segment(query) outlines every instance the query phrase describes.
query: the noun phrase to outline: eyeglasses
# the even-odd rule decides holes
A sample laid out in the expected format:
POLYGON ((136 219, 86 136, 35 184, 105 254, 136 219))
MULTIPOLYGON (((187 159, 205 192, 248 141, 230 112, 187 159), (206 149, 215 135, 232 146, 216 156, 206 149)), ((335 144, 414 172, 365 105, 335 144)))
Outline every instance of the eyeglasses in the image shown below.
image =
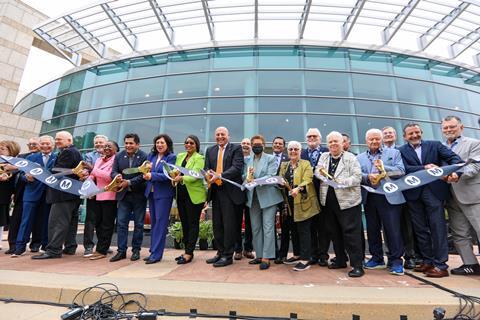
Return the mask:
POLYGON ((307 138, 314 138, 318 137, 318 135, 307 135, 307 138))
POLYGON ((301 149, 297 148, 288 148, 288 151, 298 151, 301 149))
POLYGON ((195 145, 195 142, 191 141, 185 141, 185 143, 183 144, 188 145, 195 145))

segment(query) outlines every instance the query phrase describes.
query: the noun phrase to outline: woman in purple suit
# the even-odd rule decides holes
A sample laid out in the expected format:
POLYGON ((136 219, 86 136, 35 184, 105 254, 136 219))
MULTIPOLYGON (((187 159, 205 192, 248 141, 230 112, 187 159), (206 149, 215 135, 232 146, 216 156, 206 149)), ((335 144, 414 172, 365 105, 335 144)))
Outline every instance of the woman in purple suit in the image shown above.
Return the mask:
POLYGON ((171 138, 165 134, 160 134, 154 138, 153 142, 154 146, 147 159, 152 163, 151 172, 144 174, 144 179, 147 180, 147 186, 145 191, 145 195, 148 199, 151 222, 151 237, 150 256, 144 259, 148 265, 161 261, 164 251, 170 212, 174 194, 174 189, 170 180, 163 172, 162 160, 171 164, 175 164, 176 160, 176 156, 173 152, 173 143, 171 138))

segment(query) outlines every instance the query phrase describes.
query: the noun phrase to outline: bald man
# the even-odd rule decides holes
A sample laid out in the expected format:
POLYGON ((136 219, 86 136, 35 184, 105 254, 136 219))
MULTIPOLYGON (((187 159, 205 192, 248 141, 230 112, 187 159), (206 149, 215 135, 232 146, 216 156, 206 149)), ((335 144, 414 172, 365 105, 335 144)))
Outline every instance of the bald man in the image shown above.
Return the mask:
MULTIPOLYGON (((50 214, 48 222, 48 243, 44 254, 32 256, 32 259, 44 259, 61 258, 62 254, 74 255, 77 248, 76 237, 78 222, 78 209, 80 204, 80 200, 79 196, 64 192, 48 187, 46 191, 46 203, 51 204, 50 214)), ((74 147, 72 135, 66 131, 59 131, 55 137, 55 146, 60 151, 52 167, 67 168, 75 168, 82 159, 80 152, 74 147)), ((75 174, 67 176, 72 179, 79 180, 75 174)))
POLYGON ((238 231, 236 227, 237 217, 242 214, 243 206, 246 200, 245 195, 241 189, 219 178, 223 177, 241 184, 242 182, 242 175, 244 163, 244 159, 241 146, 229 142, 230 139, 228 129, 224 127, 218 127, 215 131, 215 139, 217 144, 207 149, 205 155, 205 168, 209 173, 212 182, 208 194, 208 200, 212 200, 213 230, 218 249, 217 253, 213 258, 207 259, 207 263, 211 264, 215 267, 223 267, 232 264, 232 258, 238 231))

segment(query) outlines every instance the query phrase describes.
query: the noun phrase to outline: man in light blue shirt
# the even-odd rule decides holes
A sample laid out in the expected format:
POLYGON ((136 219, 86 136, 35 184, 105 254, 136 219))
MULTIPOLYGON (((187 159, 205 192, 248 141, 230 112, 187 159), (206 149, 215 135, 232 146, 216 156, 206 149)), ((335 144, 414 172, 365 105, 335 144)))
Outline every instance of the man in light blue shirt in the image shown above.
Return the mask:
MULTIPOLYGON (((381 232, 383 226, 384 231, 389 251, 389 261, 391 262, 390 273, 394 275, 402 275, 404 274, 402 257, 404 250, 400 225, 401 211, 402 205, 393 205, 389 203, 384 195, 366 192, 366 190, 362 190, 362 198, 366 217, 369 248, 372 258, 364 264, 366 269, 382 269, 386 268, 383 255, 382 239, 381 232)), ((375 188, 379 186, 379 181, 375 181, 380 172, 379 168, 382 161, 386 173, 395 171, 397 176, 405 175, 405 168, 399 151, 395 149, 387 149, 381 148, 382 144, 382 132, 378 129, 369 129, 366 134, 366 142, 368 150, 358 155, 357 158, 361 166, 362 172, 362 184, 375 188)))

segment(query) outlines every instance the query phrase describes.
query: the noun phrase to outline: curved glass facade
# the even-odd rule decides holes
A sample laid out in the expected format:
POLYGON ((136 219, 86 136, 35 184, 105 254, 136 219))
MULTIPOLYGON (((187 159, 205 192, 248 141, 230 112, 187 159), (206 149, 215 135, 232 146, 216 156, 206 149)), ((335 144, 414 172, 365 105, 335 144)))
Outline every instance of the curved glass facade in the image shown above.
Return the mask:
POLYGON ((44 121, 41 134, 53 134, 61 129, 73 132, 76 145, 83 149, 92 148, 92 137, 97 134, 104 134, 120 142, 127 132, 137 132, 145 149, 150 147, 153 136, 161 132, 168 133, 177 144, 182 144, 186 135, 195 134, 201 139, 202 148, 213 143, 215 127, 222 126, 229 128, 232 142, 260 133, 269 141, 279 134, 289 140, 304 141, 306 129, 317 126, 324 136, 332 130, 349 133, 356 147, 364 143, 366 129, 393 126, 400 133, 404 123, 415 121, 421 123, 425 139, 441 139, 440 119, 447 115, 458 115, 464 122, 467 136, 480 138, 480 75, 470 70, 432 60, 400 54, 353 49, 300 46, 250 46, 214 48, 142 56, 93 67, 73 73, 51 82, 34 91, 16 105, 15 112, 44 121))

